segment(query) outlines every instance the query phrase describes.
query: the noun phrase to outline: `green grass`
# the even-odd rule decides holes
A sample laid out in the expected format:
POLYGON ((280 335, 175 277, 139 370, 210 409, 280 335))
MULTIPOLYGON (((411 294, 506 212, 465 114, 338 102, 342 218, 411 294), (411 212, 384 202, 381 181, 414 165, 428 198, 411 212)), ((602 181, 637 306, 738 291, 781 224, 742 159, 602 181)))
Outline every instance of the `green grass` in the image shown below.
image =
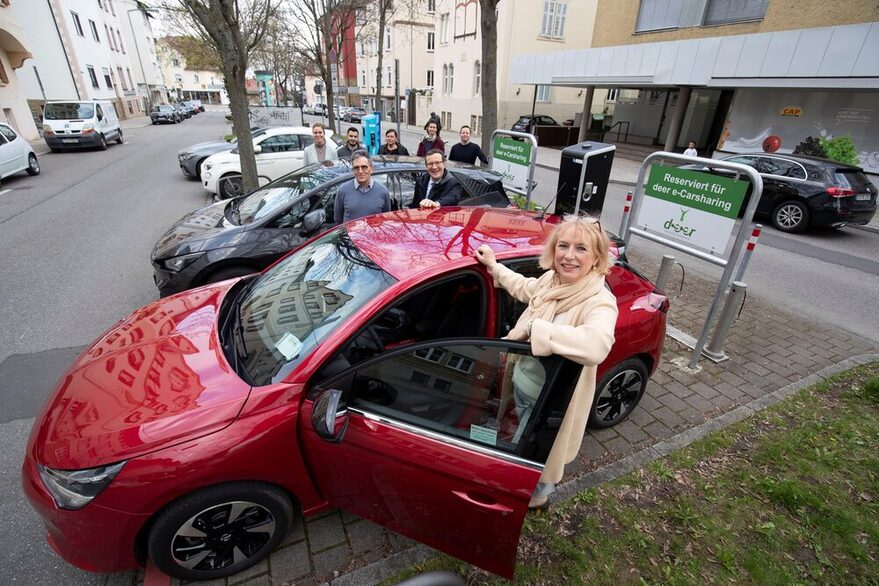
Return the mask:
MULTIPOLYGON (((579 494, 540 513, 528 514, 520 542, 515 582, 525 584, 691 584, 714 583, 777 584, 879 584, 879 362, 849 371, 801 392, 771 408, 613 482, 579 494)), ((463 574, 470 584, 497 584, 505 581, 456 560, 442 556, 408 571, 406 575, 443 568, 463 574)), ((389 584, 406 576, 396 576, 389 584)))

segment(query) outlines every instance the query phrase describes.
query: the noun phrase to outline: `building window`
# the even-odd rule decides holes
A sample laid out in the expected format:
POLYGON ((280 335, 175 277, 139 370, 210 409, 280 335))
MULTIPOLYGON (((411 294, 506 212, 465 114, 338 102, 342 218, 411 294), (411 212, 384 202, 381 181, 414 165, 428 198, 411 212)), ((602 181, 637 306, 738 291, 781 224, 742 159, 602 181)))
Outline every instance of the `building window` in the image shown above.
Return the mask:
POLYGON ((95 88, 100 88, 96 74, 95 69, 91 66, 87 66, 87 70, 91 81, 92 86, 95 88))
POLYGON ((551 102, 551 86, 545 85, 537 85, 537 96, 536 100, 539 102, 551 102))
POLYGON ((611 102, 617 101, 616 100, 619 92, 618 88, 612 88, 607 91, 607 94, 606 101, 611 102))
POLYGON ((453 94, 454 90, 454 65, 449 63, 449 75, 448 94, 453 94))
POLYGON ((436 0, 427 0, 427 12, 430 13, 435 13, 436 9, 436 0))
POLYGON ((113 84, 110 71, 108 68, 102 68, 102 71, 107 88, 112 88, 113 84))
POLYGON ((107 3, 110 8, 111 12, 113 15, 114 16, 116 15, 114 5, 113 7, 112 0, 106 0, 107 3))
POLYGON ((385 86, 387 87, 391 87, 392 85, 392 73, 391 68, 389 65, 386 69, 386 73, 385 78, 386 79, 385 86))
POLYGON ((449 42, 449 14, 447 13, 440 16, 440 33, 441 43, 446 44, 449 42))
POLYGON ((385 34, 385 51, 390 51, 391 49, 391 31, 386 29, 385 34))
POLYGON ((679 28, 681 21, 683 0, 641 0, 636 28, 636 32, 640 32, 679 28))
POLYGON ((458 371, 468 374, 473 370, 474 364, 473 360, 457 354, 453 354, 447 362, 447 366, 458 371))
POLYGON ((89 19, 90 30, 91 30, 93 37, 95 41, 100 42, 100 40, 96 24, 93 20, 89 19))
POLYGON ((366 72, 365 70, 361 70, 361 86, 366 87, 367 84, 366 79, 366 72))
POLYGON ((543 16, 540 36, 559 39, 564 38, 564 34, 566 14, 566 0, 545 0, 543 16))
POLYGON ((73 21, 76 32, 80 37, 84 37, 84 32, 80 20, 79 15, 75 12, 71 12, 73 21))
POLYGON ((171 59, 172 65, 174 67, 179 67, 180 65, 180 63, 178 59, 174 58, 171 59))
POLYGON ((117 28, 116 32, 118 39, 118 44, 121 49, 122 53, 126 53, 125 49, 120 32, 117 28))
POLYGON ((427 51, 432 52, 435 50, 435 33, 433 32, 428 32, 427 35, 427 51))
POLYGON ((182 74, 175 74, 175 82, 180 83, 182 84, 183 80, 183 78, 182 74))
POLYGON ((430 380, 430 376, 424 373, 417 371, 413 370, 410 376, 410 381, 426 388, 430 380))
POLYGON ((97 0, 97 3, 100 9, 104 10, 104 8, 102 0, 97 0))
POLYGON ((444 63, 443 67, 442 80, 442 87, 441 94, 448 94, 448 65, 444 63))
POLYGON ((441 363, 442 360, 446 353, 445 351, 438 348, 430 348, 426 349, 422 349, 418 350, 413 353, 418 357, 423 359, 437 364, 441 363))
POLYGON ((478 96, 481 92, 481 76, 482 78, 481 69, 481 61, 476 60, 474 64, 474 76, 473 95, 478 96))
POLYGON ((116 71, 117 69, 117 72, 118 78, 121 84, 124 91, 128 91, 128 85, 126 82, 126 80, 121 67, 117 66, 116 71))
POLYGON ((478 117, 475 115, 471 115, 470 119, 470 123, 469 125, 471 129, 471 133, 474 135, 479 135, 478 117))
POLYGON ((105 23, 105 36, 107 37, 111 50, 116 50, 115 39, 113 35, 107 25, 105 23))
POLYGON ((130 86, 132 90, 135 90, 136 88, 133 82, 130 70, 129 68, 126 68, 127 75, 130 86))
POLYGON ((426 86, 430 88, 434 88, 434 71, 432 70, 427 70, 427 81, 426 86))
POLYGON ((195 83, 199 83, 199 78, 198 74, 193 74, 193 82, 195 83))
POLYGON ((725 24, 744 21, 759 20, 763 19, 768 5, 768 0, 708 0, 703 25, 714 25, 725 24))

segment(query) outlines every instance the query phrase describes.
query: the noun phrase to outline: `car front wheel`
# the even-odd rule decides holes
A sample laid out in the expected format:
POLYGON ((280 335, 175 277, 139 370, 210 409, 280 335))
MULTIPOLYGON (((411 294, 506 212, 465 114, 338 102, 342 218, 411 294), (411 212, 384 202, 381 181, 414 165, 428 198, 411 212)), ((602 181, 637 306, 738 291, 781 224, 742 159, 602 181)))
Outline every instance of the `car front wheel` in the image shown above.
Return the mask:
POLYGON ((149 557, 158 569, 170 576, 182 580, 214 580, 237 573, 254 565, 268 556, 287 534, 294 517, 293 505, 285 493, 271 486, 255 483, 242 482, 213 486, 188 495, 166 507, 158 516, 149 534, 147 544, 149 557))
POLYGON ((219 181, 218 188, 220 197, 224 199, 229 199, 243 195, 243 180, 241 175, 235 174, 224 175, 219 181))
POLYGON ((118 135, 116 139, 116 143, 121 145, 124 141, 123 136, 121 129, 120 129, 118 133, 118 135))
POLYGON ((99 137, 99 144, 98 148, 101 150, 107 150, 108 146, 105 138, 103 134, 102 133, 99 137))
POLYGON ((778 205, 773 212, 772 217, 772 221, 774 226, 781 231, 793 233, 802 231, 808 226, 809 220, 809 211, 806 205, 799 201, 793 200, 789 200, 778 205))
POLYGON ((28 166, 26 170, 29 175, 34 176, 38 175, 40 172, 40 168, 38 160, 34 153, 30 153, 28 157, 28 166))
POLYGON ((596 386, 595 394, 588 421, 588 426, 592 428, 608 428, 617 424, 627 417, 635 408, 643 396, 648 378, 648 371, 644 361, 636 358, 631 358, 619 364, 604 375, 596 386))

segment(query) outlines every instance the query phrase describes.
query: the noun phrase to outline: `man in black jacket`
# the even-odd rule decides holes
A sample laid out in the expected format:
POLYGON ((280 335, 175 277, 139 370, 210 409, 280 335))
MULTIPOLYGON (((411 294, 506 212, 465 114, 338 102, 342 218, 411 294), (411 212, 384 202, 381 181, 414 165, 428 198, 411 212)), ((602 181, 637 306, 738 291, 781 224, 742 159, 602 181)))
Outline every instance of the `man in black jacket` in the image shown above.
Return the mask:
POLYGON ((438 150, 431 150, 425 155, 426 172, 416 180, 413 202, 410 207, 415 208, 436 208, 442 206, 456 206, 464 195, 463 186, 446 169, 444 163, 445 156, 443 152, 438 150))
POLYGON ((465 125, 460 128, 460 143, 453 145, 448 160, 461 162, 473 165, 478 158, 484 165, 488 165, 488 159, 478 144, 470 142, 471 130, 469 126, 465 125))
POLYGON ((385 134, 386 136, 386 143, 380 147, 379 154, 384 155, 409 156, 408 150, 399 141, 397 133, 395 129, 388 129, 385 134))

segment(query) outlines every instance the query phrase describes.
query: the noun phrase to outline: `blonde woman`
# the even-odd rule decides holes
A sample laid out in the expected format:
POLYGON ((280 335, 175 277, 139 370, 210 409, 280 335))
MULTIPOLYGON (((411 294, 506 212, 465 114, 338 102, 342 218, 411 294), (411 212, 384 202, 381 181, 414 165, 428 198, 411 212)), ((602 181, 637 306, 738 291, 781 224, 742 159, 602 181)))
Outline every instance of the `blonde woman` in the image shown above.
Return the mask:
MULTIPOLYGON (((583 366, 565 416, 529 506, 533 508, 543 507, 563 475, 565 464, 572 462, 579 452, 595 390, 596 368, 607 356, 614 342, 614 332, 618 311, 615 297, 605 286, 605 276, 610 272, 609 241, 599 222, 591 218, 567 219, 556 228, 545 244, 539 265, 548 271, 538 278, 525 277, 497 262, 493 250, 487 245, 481 245, 474 255, 487 268, 498 284, 515 298, 528 306, 506 338, 530 342, 533 356, 559 355, 583 366)), ((515 365, 512 376, 514 397, 521 427, 529 415, 542 385, 529 384, 529 360, 519 360, 515 365)))

